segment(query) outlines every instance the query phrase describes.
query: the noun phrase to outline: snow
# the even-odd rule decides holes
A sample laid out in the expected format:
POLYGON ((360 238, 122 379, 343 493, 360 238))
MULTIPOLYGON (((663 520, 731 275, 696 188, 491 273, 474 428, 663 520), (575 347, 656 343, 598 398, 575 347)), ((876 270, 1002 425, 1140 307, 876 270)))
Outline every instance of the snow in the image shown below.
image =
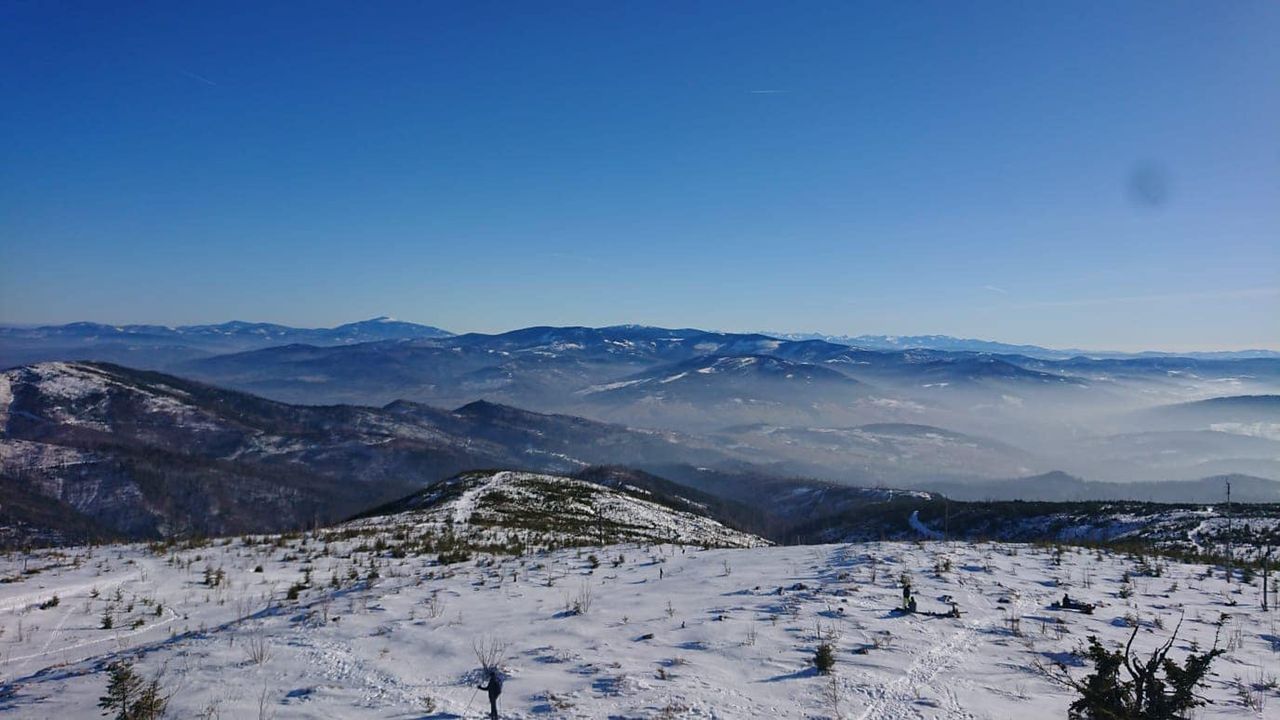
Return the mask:
POLYGON ((926 542, 705 550, 669 545, 628 545, 477 559, 449 566, 436 565, 433 556, 374 554, 368 538, 331 536, 219 540, 210 546, 151 550, 142 545, 76 548, 0 558, 0 614, 0 711, 13 718, 98 717, 107 661, 128 656, 145 675, 165 669, 165 684, 176 689, 169 715, 195 718, 212 707, 221 718, 259 717, 259 700, 275 718, 483 717, 473 640, 505 641, 503 718, 685 717, 690 718, 835 717, 823 693, 831 684, 809 667, 818 625, 836 635, 839 715, 846 718, 1062 718, 1072 696, 1036 669, 1070 653, 1090 634, 1115 648, 1130 636, 1127 615, 1142 622, 1134 650, 1149 653, 1185 617, 1173 655, 1181 660, 1191 644, 1227 647, 1202 693, 1213 702, 1195 713, 1200 719, 1272 717, 1280 699, 1275 690, 1259 690, 1269 707, 1258 713, 1243 706, 1239 689, 1276 677, 1275 613, 1257 608, 1257 586, 1239 586, 1200 566, 1168 562, 1159 577, 1132 576, 1133 597, 1119 598, 1121 576, 1135 565, 1126 557, 1068 548, 1057 565, 1052 549, 1015 545, 926 542), (895 615, 902 573, 909 574, 922 610, 945 611, 942 595, 955 597, 963 616, 895 615), (1100 607, 1089 616, 1047 609, 1064 591, 1100 607), (202 584, 205 567, 224 569, 228 581, 216 588, 202 584), (289 601, 285 589, 304 578, 303 567, 312 567, 312 584, 289 601), (588 591, 592 599, 586 613, 566 612, 565 606, 588 591), (100 617, 111 607, 116 629, 100 630, 100 617), (251 658, 255 642, 267 648, 262 663, 251 658), (1008 617, 1021 618, 1020 631, 1011 630, 1008 617), (57 607, 37 606, 57 594, 57 607), (371 559, 380 576, 367 580, 371 559), (944 559, 952 569, 933 572, 944 559), (587 553, 601 560, 593 571, 587 553))
POLYGON ((7 426, 9 411, 13 398, 11 382, 7 374, 0 374, 0 431, 3 431, 7 426))
POLYGON ((872 397, 867 399, 867 403, 877 407, 898 410, 904 410, 916 413, 923 413, 926 409, 924 406, 914 401, 891 398, 872 397))
POLYGON ((586 395, 609 391, 647 382, 647 378, 613 382, 589 387, 579 391, 577 394, 586 395))
POLYGON ((28 367, 28 372, 35 374, 38 378, 36 385, 42 393, 55 398, 72 401, 84 399, 92 395, 101 393, 114 383, 104 376, 85 367, 63 362, 52 362, 28 367))
POLYGON ((199 409, 192 405, 186 392, 161 384, 152 385, 146 392, 120 383, 107 372, 83 363, 49 362, 11 370, 0 374, 0 426, 6 421, 12 400, 12 386, 14 382, 29 383, 42 395, 57 402, 48 411, 48 418, 60 423, 107 430, 106 414, 115 392, 136 397, 148 413, 167 415, 171 422, 201 429, 217 428, 199 409))
MULTIPOLYGON (((1231 422, 1211 423, 1208 428, 1214 431, 1262 438, 1271 440, 1280 441, 1280 423, 1264 422, 1245 423, 1231 422)), ((0 387, 0 403, 3 403, 3 389, 0 387)), ((0 421, 4 416, 0 414, 0 421)))
POLYGON ((20 472, 61 468, 95 461, 93 456, 75 449, 51 444, 11 439, 0 439, 0 468, 7 472, 20 472))
POLYGON ((927 527, 920 519, 918 510, 913 510, 908 520, 910 526, 922 536, 929 539, 943 539, 943 534, 927 527))
MULTIPOLYGON (((529 544, 531 533, 543 538, 543 545, 575 545, 598 539, 602 527, 618 538, 631 541, 665 542, 674 539, 701 546, 724 547, 747 547, 768 544, 759 537, 730 529, 700 514, 683 511, 588 482, 555 475, 509 471, 467 473, 425 491, 412 502, 413 512, 354 521, 349 527, 388 533, 447 530, 476 544, 505 544, 514 539, 529 544), (538 528, 529 528, 529 519, 552 509, 561 522, 558 528, 535 522, 538 528)), ((688 509, 700 509, 695 503, 687 503, 688 509)))
POLYGON ((477 500, 483 495, 494 491, 506 484, 512 479, 514 473, 504 471, 496 473, 486 481, 475 485, 465 490, 460 498, 454 501, 450 510, 449 516, 452 523, 458 525, 469 523, 477 505, 477 500))

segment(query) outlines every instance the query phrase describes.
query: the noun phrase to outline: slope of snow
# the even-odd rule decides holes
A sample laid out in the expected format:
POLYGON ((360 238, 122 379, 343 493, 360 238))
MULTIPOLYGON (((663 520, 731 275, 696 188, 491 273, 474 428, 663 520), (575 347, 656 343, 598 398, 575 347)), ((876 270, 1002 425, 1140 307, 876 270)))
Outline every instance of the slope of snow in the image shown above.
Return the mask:
POLYGON ((11 382, 7 373, 0 373, 0 432, 4 431, 6 427, 8 419, 10 407, 13 399, 11 382))
POLYGON ((73 549, 0 559, 0 618, 0 712, 14 718, 97 717, 108 661, 128 657, 147 676, 163 669, 165 686, 175 689, 171 717, 275 718, 480 718, 486 714, 473 643, 503 642, 503 718, 1055 718, 1064 718, 1071 695, 1036 669, 1061 658, 1081 677, 1072 654, 1089 634, 1118 647, 1140 623, 1134 650, 1148 654, 1183 620, 1173 655, 1181 661, 1192 645, 1226 647, 1202 693, 1213 702, 1195 713, 1204 719, 1273 717, 1280 698, 1276 691, 1277 613, 1258 609, 1257 585, 1242 586, 1205 567, 1160 561, 1160 577, 1132 575, 1132 597, 1119 597, 1124 575, 1135 571, 1134 559, 1070 549, 1056 560, 1052 550, 1016 545, 866 544, 703 550, 666 545, 629 545, 493 557, 440 567, 431 555, 395 557, 363 536, 237 538, 185 549, 124 546, 73 549), (962 617, 895 614, 901 574, 909 575, 923 611, 945 611, 944 594, 955 598, 962 617), (834 682, 816 674, 809 665, 819 633, 832 633, 837 652, 834 682), (1047 605, 1065 592, 1100 606, 1092 616, 1052 611, 1047 605), (213 588, 204 583, 205 568, 223 570, 226 580, 213 588), (1246 695, 1265 705, 1259 712, 1244 705, 1246 695), (585 613, 565 610, 589 596, 585 613), (56 607, 38 608, 56 594, 56 607), (115 627, 100 628, 109 613, 115 627))
POLYGON ((911 527, 919 533, 922 537, 930 539, 943 539, 943 534, 929 528, 919 519, 919 510, 914 510, 909 517, 909 523, 911 527))
MULTIPOLYGON (((674 509, 629 492, 622 492, 584 481, 553 475, 510 471, 468 473, 431 486, 399 507, 406 511, 353 521, 348 527, 392 533, 447 529, 475 544, 503 544, 514 540, 528 545, 535 534, 541 545, 582 545, 605 538, 615 541, 680 542, 692 545, 720 547, 749 547, 768 544, 759 537, 734 530, 698 513, 674 509)), ((701 509, 689 502, 689 510, 701 509)))
POLYGON ((12 383, 21 382, 31 384, 37 392, 55 403, 48 411, 49 419, 61 423, 105 430, 109 427, 105 419, 111 403, 113 393, 138 399, 145 411, 167 416, 171 422, 199 429, 215 429, 216 425, 209 420, 202 411, 190 404, 188 393, 166 385, 157 384, 144 390, 138 387, 122 384, 105 371, 84 363, 51 362, 32 365, 0 373, 0 420, 6 419, 12 399, 12 383))
POLYGON ((20 472, 70 466, 94 461, 93 455, 71 448, 22 440, 0 439, 0 469, 9 472, 20 472))

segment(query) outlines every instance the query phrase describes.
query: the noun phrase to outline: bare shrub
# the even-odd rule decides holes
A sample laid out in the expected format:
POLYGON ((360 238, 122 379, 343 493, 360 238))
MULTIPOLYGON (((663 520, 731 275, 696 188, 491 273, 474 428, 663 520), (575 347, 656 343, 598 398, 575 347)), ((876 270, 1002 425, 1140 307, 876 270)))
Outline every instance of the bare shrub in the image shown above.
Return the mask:
POLYGON ((572 597, 566 596, 565 611, 575 615, 584 615, 588 613, 593 601, 593 594, 589 582, 583 581, 578 590, 572 597))
POLYGON ((482 669, 486 674, 497 670, 505 659, 507 650, 509 646, 506 642, 490 637, 484 637, 473 640, 473 650, 482 669))
POLYGON ((431 619, 439 618, 444 613, 444 604, 439 597, 438 592, 433 592, 423 602, 424 607, 427 617, 431 619))
POLYGON ((252 664, 261 666, 270 660, 272 656, 272 651, 271 646, 265 634, 261 632, 255 632, 248 637, 244 644, 244 649, 246 657, 252 664))

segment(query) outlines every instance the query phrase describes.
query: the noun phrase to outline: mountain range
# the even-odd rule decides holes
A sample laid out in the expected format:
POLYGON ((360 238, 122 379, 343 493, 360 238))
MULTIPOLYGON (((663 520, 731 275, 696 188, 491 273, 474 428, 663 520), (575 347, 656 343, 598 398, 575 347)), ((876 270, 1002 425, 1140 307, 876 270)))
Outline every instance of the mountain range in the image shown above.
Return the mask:
POLYGON ((380 317, 329 328, 298 328, 272 323, 234 321, 217 324, 179 326, 175 327, 137 324, 115 325, 86 322, 38 326, 0 326, 0 367, 52 360, 95 360, 117 362, 143 368, 158 369, 179 361, 212 355, 293 343, 320 345, 341 345, 392 339, 411 339, 449 336, 448 332, 438 328, 380 317))
POLYGON ((1222 476, 1236 476, 1244 498, 1266 501, 1280 475, 1280 357, 1047 357, 955 349, 870 349, 832 341, 640 326, 525 328, 500 334, 454 334, 435 328, 381 318, 325 330, 247 323, 177 327, 91 325, 0 329, 0 358, 17 364, 0 374, 0 522, 12 536, 53 540, 210 534, 294 528, 341 519, 477 467, 574 474, 602 465, 650 474, 749 508, 764 503, 785 509, 786 523, 756 518, 758 531, 880 501, 877 489, 908 489, 973 499, 1211 501, 1222 476))
MULTIPOLYGON (((437 327, 381 317, 325 328, 302 328, 273 323, 236 321, 215 324, 172 326, 137 324, 115 325, 82 321, 59 325, 0 325, 0 367, 47 360, 90 360, 121 361, 128 358, 142 361, 134 365, 158 368, 182 359, 288 344, 339 345, 386 340, 406 340, 447 337, 455 334, 437 327)), ((723 335, 756 335, 788 341, 816 340, 832 344, 877 351, 936 350, 949 352, 1023 356, 1043 360, 1188 358, 1202 360, 1280 359, 1280 351, 1267 349, 1220 351, 1161 352, 1157 351, 1127 352, 1056 348, 941 335, 836 335, 816 333, 767 332, 763 333, 716 333, 723 335)), ((665 336, 677 331, 634 325, 614 327, 640 335, 665 336)), ((550 328, 529 328, 504 334, 519 341, 550 328)))
MULTIPOLYGON (((658 497, 679 496, 725 523, 777 539, 821 532, 823 518, 845 518, 837 524, 911 532, 900 512, 884 517, 882 509, 902 507, 900 499, 937 502, 936 492, 976 500, 1113 498, 1194 502, 1212 501, 1221 479, 1185 484, 1116 486, 1051 475, 984 484, 983 477, 1029 475, 1043 460, 1006 443, 929 426, 881 423, 839 429, 747 424, 705 435, 630 427, 560 414, 538 413, 480 400, 450 410, 401 400, 380 407, 291 405, 164 374, 101 363, 50 362, 0 372, 0 544, 80 542, 116 538, 143 538, 276 531, 332 522, 418 492, 456 474, 477 468, 509 468, 568 474, 602 486, 639 489, 658 497)), ((1259 478, 1233 477, 1241 501, 1269 501, 1280 484, 1259 478)))
POLYGON ((906 336, 884 335, 829 335, 818 333, 779 333, 769 332, 768 335, 790 340, 818 340, 872 350, 928 349, 964 352, 979 352, 1001 354, 1015 354, 1044 359, 1069 359, 1075 357, 1102 358, 1128 358, 1185 357, 1200 359, 1243 359, 1280 357, 1280 351, 1264 349, 1251 349, 1232 351, 1161 352, 1157 351, 1127 352, 1087 350, 1072 348, 1057 349, 1027 344, 1015 344, 943 335, 910 335, 906 336))

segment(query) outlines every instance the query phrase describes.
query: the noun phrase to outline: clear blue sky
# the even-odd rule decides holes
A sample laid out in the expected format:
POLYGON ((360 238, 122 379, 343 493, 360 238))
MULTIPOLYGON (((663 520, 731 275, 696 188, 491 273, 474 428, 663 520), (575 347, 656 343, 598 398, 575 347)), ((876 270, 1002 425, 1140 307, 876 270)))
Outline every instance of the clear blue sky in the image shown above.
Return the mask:
POLYGON ((324 326, 384 313, 455 330, 501 330, 532 324, 645 324, 843 333, 941 333, 1077 347, 1185 349, 1280 346, 1280 2, 615 2, 65 3, 43 1, 0 4, 0 322, 202 322, 241 319, 324 326))

